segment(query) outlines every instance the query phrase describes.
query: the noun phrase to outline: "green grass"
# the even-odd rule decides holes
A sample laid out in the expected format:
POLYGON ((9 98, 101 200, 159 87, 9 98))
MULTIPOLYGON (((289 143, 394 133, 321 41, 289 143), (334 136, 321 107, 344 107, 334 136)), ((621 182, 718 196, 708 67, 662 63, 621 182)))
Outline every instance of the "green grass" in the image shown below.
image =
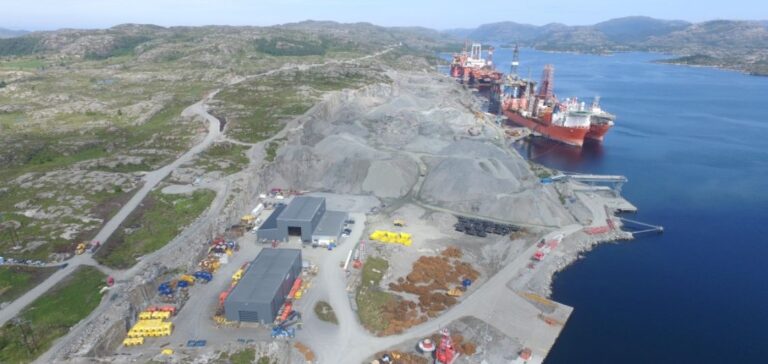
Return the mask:
POLYGON ((0 69, 9 70, 33 70, 41 68, 47 64, 43 60, 37 59, 16 59, 9 61, 0 61, 0 69))
POLYGON ((18 266, 5 266, 0 268, 0 302, 11 302, 28 291, 53 273, 57 268, 41 268, 18 266))
POLYGON ((245 153, 250 148, 247 146, 225 142, 211 145, 205 152, 201 153, 200 157, 194 163, 196 167, 201 167, 207 171, 221 171, 228 175, 239 171, 245 168, 248 164, 249 160, 245 153))
POLYGON ((54 340, 68 333, 70 328, 88 315, 97 307, 101 300, 100 290, 106 276, 93 267, 81 267, 54 288, 36 300, 20 314, 20 318, 29 324, 18 327, 9 322, 0 329, 0 363, 23 363, 30 362, 43 353, 50 347, 54 340), (27 332, 27 346, 21 331, 27 332))
POLYGON ((335 324, 338 324, 338 320, 332 307, 328 302, 322 301, 318 301, 314 307, 314 311, 320 320, 328 322, 335 324))
POLYGON ((191 194, 181 194, 165 195, 155 189, 142 202, 142 206, 133 212, 116 232, 95 255, 96 260, 109 267, 122 269, 132 266, 137 262, 136 258, 155 251, 163 247, 182 231, 182 229, 200 215, 211 203, 215 196, 215 192, 208 190, 198 190, 191 194), (130 234, 126 234, 125 228, 135 229, 130 234))
POLYGON ((248 348, 234 353, 229 356, 230 364, 250 364, 255 361, 256 357, 255 348, 248 348))
POLYGON ((380 290, 379 284, 388 267, 388 261, 384 259, 375 257, 370 257, 366 261, 363 267, 361 283, 358 289, 356 297, 359 318, 364 327, 373 332, 378 332, 386 329, 387 323, 383 319, 382 310, 387 303, 394 299, 394 295, 380 290))
POLYGON ((270 141, 266 147, 266 153, 265 158, 268 162, 272 162, 276 159, 278 149, 282 143, 282 142, 286 140, 285 138, 279 138, 281 139, 277 139, 270 141))

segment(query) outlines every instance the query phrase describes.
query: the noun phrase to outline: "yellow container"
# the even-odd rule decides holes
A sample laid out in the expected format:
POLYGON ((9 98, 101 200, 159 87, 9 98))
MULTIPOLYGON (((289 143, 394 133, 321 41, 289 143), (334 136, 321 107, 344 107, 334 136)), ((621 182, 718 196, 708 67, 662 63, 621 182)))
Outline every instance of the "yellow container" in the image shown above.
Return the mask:
POLYGON ((151 317, 154 319, 168 319, 170 316, 170 312, 166 311, 154 311, 156 312, 152 312, 151 317))
POLYGON ((368 237, 372 240, 375 240, 384 243, 398 244, 406 246, 411 246, 412 242, 412 238, 411 234, 405 233, 393 232, 380 230, 376 230, 368 237))
POLYGON ((138 338, 128 338, 124 339, 123 344, 123 345, 127 347, 141 345, 144 343, 144 339, 145 338, 142 337, 138 338))

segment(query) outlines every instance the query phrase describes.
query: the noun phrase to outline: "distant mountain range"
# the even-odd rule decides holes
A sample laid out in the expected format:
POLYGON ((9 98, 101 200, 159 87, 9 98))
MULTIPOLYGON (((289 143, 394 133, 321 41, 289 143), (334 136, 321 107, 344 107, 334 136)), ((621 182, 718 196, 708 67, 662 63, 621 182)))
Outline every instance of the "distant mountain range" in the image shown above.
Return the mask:
POLYGON ((27 31, 19 30, 13 30, 2 28, 0 28, 0 38, 10 38, 20 36, 28 33, 27 31))
POLYGON ((679 57, 663 62, 710 66, 733 69, 761 75, 768 75, 768 21, 742 21, 718 20, 696 23, 677 20, 664 20, 638 16, 614 19, 588 26, 572 26, 556 23, 539 26, 509 22, 502 22, 482 25, 474 29, 454 29, 443 32, 457 38, 486 42, 495 42, 505 44, 517 44, 542 50, 593 53, 603 54, 619 51, 652 51, 673 54, 679 57))

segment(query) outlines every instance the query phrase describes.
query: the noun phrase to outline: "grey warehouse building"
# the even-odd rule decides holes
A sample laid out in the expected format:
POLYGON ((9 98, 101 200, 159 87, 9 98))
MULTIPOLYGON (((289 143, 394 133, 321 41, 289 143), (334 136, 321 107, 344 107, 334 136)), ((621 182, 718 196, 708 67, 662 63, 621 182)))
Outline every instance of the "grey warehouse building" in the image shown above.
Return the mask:
POLYGON ((336 211, 327 211, 325 197, 296 196, 288 205, 277 205, 272 213, 257 230, 257 239, 261 241, 269 241, 273 240, 282 241, 287 241, 289 236, 301 236, 302 241, 319 243, 336 242, 340 236, 344 223, 347 218, 347 213, 336 211))
POLYGON ((278 249, 264 248, 251 263, 239 282, 224 301, 225 318, 230 321, 255 322, 263 324, 272 323, 277 316, 279 310, 284 303, 296 278, 301 274, 302 264, 301 250, 295 249, 278 249))

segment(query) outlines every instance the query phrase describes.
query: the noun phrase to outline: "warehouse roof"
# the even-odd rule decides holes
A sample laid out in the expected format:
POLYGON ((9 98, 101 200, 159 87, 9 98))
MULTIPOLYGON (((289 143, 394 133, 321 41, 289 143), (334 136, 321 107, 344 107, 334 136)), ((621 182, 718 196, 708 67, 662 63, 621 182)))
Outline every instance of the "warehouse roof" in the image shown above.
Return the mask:
POLYGON ((259 228, 259 230, 266 229, 277 229, 277 219, 281 213, 287 206, 284 204, 279 204, 274 207, 274 211, 270 215, 262 224, 259 228))
POLYGON ((242 302, 242 301, 255 302, 272 302, 273 298, 285 279, 289 277, 289 273, 293 264, 296 259, 301 259, 301 251, 297 249, 276 249, 264 248, 259 254, 251 263, 238 284, 232 291, 227 299, 242 302))
POLYGON ((322 206, 324 199, 319 197, 299 196, 293 198, 293 199, 286 209, 280 214, 279 219, 298 220, 311 220, 322 206))
POLYGON ((344 222, 347 218, 347 213, 338 211, 326 211, 313 233, 313 235, 318 236, 338 236, 341 232, 344 222))

